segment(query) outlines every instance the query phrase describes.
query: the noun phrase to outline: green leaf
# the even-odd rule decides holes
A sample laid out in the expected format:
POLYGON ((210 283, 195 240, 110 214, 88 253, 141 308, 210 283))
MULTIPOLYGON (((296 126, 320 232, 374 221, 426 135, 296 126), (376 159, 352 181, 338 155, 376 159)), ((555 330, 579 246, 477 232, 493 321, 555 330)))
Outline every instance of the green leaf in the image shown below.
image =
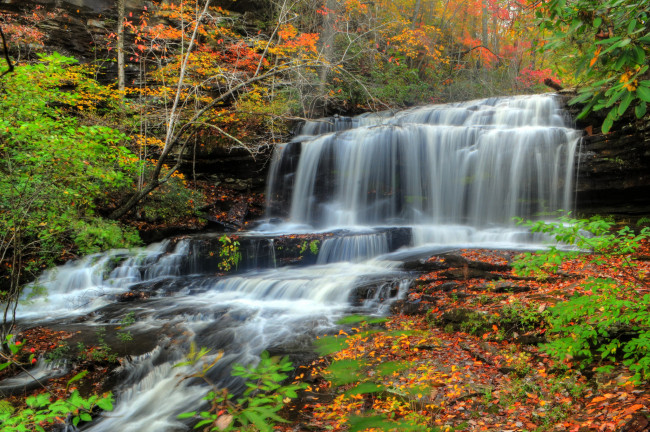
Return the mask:
POLYGON ((601 126, 601 129, 603 133, 608 133, 613 125, 614 120, 609 116, 607 116, 605 120, 603 122, 601 126))
POLYGON ((610 107, 616 103, 627 91, 627 89, 623 88, 621 88, 621 89, 617 91, 610 97, 605 106, 606 107, 610 107))
POLYGON ((97 402, 97 406, 103 410, 107 411, 111 411, 113 410, 113 406, 112 397, 108 397, 100 399, 97 402))
POLYGON ((178 415, 177 418, 180 419, 192 418, 192 417, 196 416, 197 412, 195 411, 191 411, 193 412, 189 412, 183 413, 178 415))
POLYGON ((365 417, 357 416, 351 416, 348 421, 349 428, 349 432, 356 432, 363 431, 367 429, 378 428, 376 429, 388 430, 394 427, 394 425, 390 423, 385 415, 376 415, 374 416, 365 417))
POLYGON ((257 413, 251 410, 244 410, 241 414, 245 417, 253 424, 262 432, 272 432, 272 428, 271 425, 267 424, 264 418, 263 418, 257 413))
POLYGON ((635 114, 638 119, 639 119, 645 116, 647 107, 646 102, 642 101, 635 107, 635 114))
POLYGON ((614 69, 618 71, 619 70, 623 67, 623 65, 627 64, 630 59, 631 59, 630 55, 626 52, 624 54, 620 55, 615 64, 614 65, 614 69))
POLYGON ((593 25, 593 27, 597 29, 598 28, 599 28, 602 23, 602 18, 598 17, 594 20, 593 25))
POLYGON ((607 44, 614 43, 621 40, 621 36, 617 36, 615 37, 610 38, 596 42, 597 45, 602 45, 607 44))
POLYGON ((637 95, 642 101, 646 102, 650 102, 650 88, 640 85, 636 90, 637 95))
POLYGON ((592 97, 593 93, 589 92, 585 92, 571 99, 568 103, 569 105, 573 105, 584 102, 592 97))
POLYGON ((633 19, 628 23, 627 32, 628 35, 634 33, 634 31, 636 27, 637 22, 636 19, 633 19))
POLYGON ((645 51, 638 45, 634 47, 635 62, 638 64, 643 64, 645 61, 646 56, 645 51))
POLYGON ((619 116, 622 116, 626 111, 630 104, 634 98, 633 93, 628 91, 626 95, 623 98, 619 106, 617 111, 619 116))
POLYGON ((73 383, 79 381, 85 377, 88 373, 88 372, 89 371, 85 370, 81 372, 80 372, 73 377, 67 382, 66 389, 73 383))
POLYGON ((360 373, 364 363, 360 360, 345 359, 347 360, 339 360, 335 361, 327 368, 329 380, 336 385, 342 385, 351 383, 361 380, 360 373))

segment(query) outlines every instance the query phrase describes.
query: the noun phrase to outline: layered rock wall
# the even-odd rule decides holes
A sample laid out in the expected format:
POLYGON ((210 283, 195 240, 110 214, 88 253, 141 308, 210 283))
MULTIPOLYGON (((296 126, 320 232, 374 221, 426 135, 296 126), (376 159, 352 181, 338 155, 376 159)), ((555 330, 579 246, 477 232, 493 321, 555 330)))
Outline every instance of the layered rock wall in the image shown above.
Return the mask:
MULTIPOLYGON (((637 120, 632 112, 615 124, 609 133, 603 134, 600 127, 606 113, 592 113, 585 119, 576 121, 576 128, 583 130, 584 134, 578 159, 578 175, 576 187, 576 211, 581 215, 608 214, 634 219, 650 214, 650 116, 637 120)), ((565 105, 574 120, 581 111, 581 107, 565 105)), ((565 102, 573 96, 573 92, 564 92, 565 102)))

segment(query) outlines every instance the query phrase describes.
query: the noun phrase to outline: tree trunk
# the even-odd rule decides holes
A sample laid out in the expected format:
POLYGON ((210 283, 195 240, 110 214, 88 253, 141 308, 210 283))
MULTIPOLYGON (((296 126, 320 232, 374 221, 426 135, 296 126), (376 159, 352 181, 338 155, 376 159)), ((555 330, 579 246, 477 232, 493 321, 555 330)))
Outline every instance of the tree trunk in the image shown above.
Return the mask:
POLYGON ((420 12, 421 4, 421 0, 416 0, 414 10, 411 21, 411 29, 415 29, 416 27, 417 20, 420 12))
POLYGON ((118 89, 121 97, 123 97, 125 90, 125 78, 124 33, 125 7, 125 0, 117 0, 118 17, 117 30, 117 56, 118 78, 118 89))

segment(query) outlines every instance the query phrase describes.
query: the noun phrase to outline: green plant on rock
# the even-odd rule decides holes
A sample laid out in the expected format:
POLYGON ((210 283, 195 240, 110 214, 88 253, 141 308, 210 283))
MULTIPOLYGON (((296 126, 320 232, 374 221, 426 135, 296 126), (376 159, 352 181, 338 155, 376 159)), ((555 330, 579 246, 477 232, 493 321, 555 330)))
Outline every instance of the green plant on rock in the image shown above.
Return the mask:
POLYGON ((219 239, 221 246, 219 253, 221 260, 218 266, 219 269, 225 271, 229 271, 237 268, 242 258, 240 251, 240 244, 235 237, 232 238, 224 234, 219 239))
POLYGON ((523 254, 516 261, 514 266, 520 274, 537 275, 551 275, 559 272, 565 262, 572 260, 582 266, 597 265, 616 263, 611 272, 601 266, 600 275, 586 278, 580 281, 576 296, 567 301, 558 304, 549 310, 550 341, 541 348, 559 360, 570 360, 577 363, 580 369, 595 365, 602 371, 610 370, 614 361, 621 360, 634 374, 634 379, 638 381, 650 374, 650 316, 647 312, 650 308, 650 294, 643 294, 648 288, 645 273, 639 268, 633 256, 643 241, 650 237, 650 229, 644 228, 637 234, 627 227, 614 231, 612 222, 597 218, 579 220, 563 218, 558 222, 527 222, 532 231, 550 234, 559 243, 576 246, 571 250, 551 246, 548 250, 533 254, 523 254))
POLYGON ((318 240, 312 240, 309 244, 310 251, 312 254, 313 255, 318 255, 319 251, 319 245, 320 241, 318 240))
MULTIPOLYGON (((242 396, 233 401, 234 395, 225 388, 218 388, 212 385, 213 389, 203 398, 210 404, 209 410, 198 412, 194 411, 178 415, 179 418, 195 418, 199 420, 193 428, 214 431, 229 431, 238 430, 272 432, 275 422, 287 422, 277 414, 290 399, 297 398, 299 390, 306 388, 307 384, 282 384, 290 377, 285 373, 294 369, 286 357, 280 358, 272 357, 266 351, 261 354, 259 363, 255 366, 234 365, 232 369, 232 375, 245 379, 246 389, 242 396)), ((178 365, 195 365, 202 358, 209 353, 205 347, 198 351, 193 344, 187 361, 178 365)), ((204 365, 201 371, 191 376, 203 377, 210 384, 205 375, 208 371, 221 357, 220 353, 209 365, 204 365)))
POLYGON ((515 300, 501 308, 498 323, 499 327, 509 333, 520 332, 527 332, 546 327, 550 313, 547 309, 539 307, 539 304, 533 302, 528 304, 523 303, 519 300, 515 300))
POLYGON ((133 336, 129 330, 125 330, 123 329, 132 325, 136 322, 135 314, 132 310, 124 316, 120 321, 119 331, 117 333, 117 338, 121 341, 125 343, 133 340, 133 336))

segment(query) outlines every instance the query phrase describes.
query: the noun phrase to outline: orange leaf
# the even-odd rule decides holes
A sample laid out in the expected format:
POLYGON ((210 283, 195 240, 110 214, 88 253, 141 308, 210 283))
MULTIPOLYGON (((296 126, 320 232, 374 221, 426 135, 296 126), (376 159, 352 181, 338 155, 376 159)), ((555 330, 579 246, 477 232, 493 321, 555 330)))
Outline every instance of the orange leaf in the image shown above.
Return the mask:
POLYGON ((638 409, 644 408, 644 405, 640 404, 635 404, 625 410, 625 415, 628 415, 634 412, 640 410, 638 409))

